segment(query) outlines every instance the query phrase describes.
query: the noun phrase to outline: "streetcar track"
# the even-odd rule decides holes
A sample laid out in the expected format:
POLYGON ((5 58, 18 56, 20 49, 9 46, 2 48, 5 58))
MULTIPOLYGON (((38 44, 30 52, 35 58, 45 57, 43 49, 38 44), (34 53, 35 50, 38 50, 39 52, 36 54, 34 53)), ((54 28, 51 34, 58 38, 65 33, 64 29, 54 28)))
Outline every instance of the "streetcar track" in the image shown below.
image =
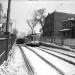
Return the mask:
MULTIPOLYGON (((75 51, 71 50, 66 50, 60 49, 63 51, 70 52, 75 54, 75 51)), ((52 48, 50 49, 57 49, 55 48, 54 48, 42 46, 43 47, 48 49, 52 48)), ((59 48, 58 50, 60 50, 59 48)))
POLYGON ((52 53, 45 51, 41 49, 38 49, 45 52, 46 52, 46 53, 58 58, 63 60, 70 64, 75 65, 75 63, 69 60, 63 58, 52 53))
POLYGON ((46 44, 48 45, 43 44, 42 46, 48 47, 49 48, 60 49, 67 51, 74 52, 75 53, 74 49, 72 50, 73 49, 69 49, 59 46, 57 48, 57 46, 46 44))
MULTIPOLYGON (((46 49, 46 50, 55 52, 60 54, 65 55, 69 57, 75 58, 75 56, 74 56, 67 54, 56 51, 50 49, 44 48, 41 49, 46 49)), ((42 47, 37 47, 40 48, 42 47)))
POLYGON ((25 47, 29 50, 33 52, 34 53, 44 61, 50 66, 56 70, 59 74, 64 75, 66 74, 58 68, 53 64, 41 56, 30 48, 26 46, 23 47, 25 47))
POLYGON ((30 72, 31 75, 34 75, 34 73, 33 69, 28 60, 23 51, 23 50, 20 45, 17 46, 21 49, 22 55, 24 58, 25 64, 26 62, 26 67, 27 67, 29 72, 30 72))

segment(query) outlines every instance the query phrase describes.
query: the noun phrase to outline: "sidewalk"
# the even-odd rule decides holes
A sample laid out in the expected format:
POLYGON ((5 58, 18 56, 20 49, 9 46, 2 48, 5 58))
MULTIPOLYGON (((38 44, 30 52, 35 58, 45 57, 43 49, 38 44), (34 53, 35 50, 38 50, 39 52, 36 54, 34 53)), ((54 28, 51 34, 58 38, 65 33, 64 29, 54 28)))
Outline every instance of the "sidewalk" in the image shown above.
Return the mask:
POLYGON ((54 48, 61 49, 69 51, 75 52, 75 49, 69 48, 71 47, 67 46, 62 45, 64 46, 59 46, 53 43, 43 42, 41 42, 41 45, 48 47, 54 48))
POLYGON ((14 47, 12 50, 11 49, 8 55, 8 57, 7 61, 3 61, 5 62, 0 66, 0 75, 30 75, 27 68, 25 64, 24 57, 23 57, 20 49, 17 45, 15 46, 14 47))

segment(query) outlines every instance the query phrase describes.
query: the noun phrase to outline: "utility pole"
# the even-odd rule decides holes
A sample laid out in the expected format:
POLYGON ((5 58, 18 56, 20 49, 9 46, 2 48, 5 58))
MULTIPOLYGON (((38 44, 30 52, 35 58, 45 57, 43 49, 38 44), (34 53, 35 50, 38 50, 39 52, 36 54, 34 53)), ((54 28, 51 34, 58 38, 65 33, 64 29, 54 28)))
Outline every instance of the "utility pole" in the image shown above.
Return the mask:
POLYGON ((8 48, 9 42, 9 26, 10 14, 10 10, 11 0, 8 0, 8 3, 7 14, 6 27, 6 32, 5 33, 7 37, 6 38, 7 42, 6 40, 6 59, 4 60, 7 60, 8 56, 9 46, 8 48))
POLYGON ((6 31, 8 34, 9 30, 9 26, 10 14, 10 10, 11 0, 8 0, 8 4, 7 13, 7 18, 6 27, 6 31))

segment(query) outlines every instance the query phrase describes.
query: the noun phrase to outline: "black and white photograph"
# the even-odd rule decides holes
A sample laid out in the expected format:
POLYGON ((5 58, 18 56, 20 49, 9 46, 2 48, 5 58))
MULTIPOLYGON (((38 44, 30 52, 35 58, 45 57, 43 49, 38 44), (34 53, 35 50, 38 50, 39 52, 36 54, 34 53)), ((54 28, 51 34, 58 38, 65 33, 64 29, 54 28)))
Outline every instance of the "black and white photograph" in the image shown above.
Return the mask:
POLYGON ((75 75, 75 1, 73 0, 0 0, 0 75, 75 75))

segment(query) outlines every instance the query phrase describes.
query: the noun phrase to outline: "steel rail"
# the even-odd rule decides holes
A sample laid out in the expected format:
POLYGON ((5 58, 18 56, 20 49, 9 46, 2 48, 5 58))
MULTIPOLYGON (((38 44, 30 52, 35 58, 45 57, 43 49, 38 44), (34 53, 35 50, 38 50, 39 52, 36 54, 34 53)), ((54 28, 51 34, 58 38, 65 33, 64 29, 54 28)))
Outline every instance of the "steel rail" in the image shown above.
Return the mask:
POLYGON ((30 64, 25 54, 24 53, 24 52, 20 45, 17 46, 20 48, 20 49, 22 53, 22 55, 24 59, 26 66, 28 69, 30 75, 35 75, 34 69, 33 68, 30 64))
POLYGON ((55 69, 58 73, 62 75, 67 75, 65 73, 58 68, 53 64, 40 55, 34 51, 32 50, 34 49, 28 48, 30 47, 25 46, 27 49, 31 51, 39 57, 44 61, 50 66, 55 69))
POLYGON ((49 51, 51 51, 64 55, 74 58, 75 58, 75 56, 74 56, 64 53, 57 51, 56 51, 49 49, 41 47, 37 47, 40 48, 45 49, 49 51))
POLYGON ((75 67, 75 62, 73 62, 69 60, 65 59, 62 57, 56 55, 52 53, 45 51, 41 49, 38 49, 45 52, 46 53, 58 58, 63 60, 70 64, 74 65, 75 67))

